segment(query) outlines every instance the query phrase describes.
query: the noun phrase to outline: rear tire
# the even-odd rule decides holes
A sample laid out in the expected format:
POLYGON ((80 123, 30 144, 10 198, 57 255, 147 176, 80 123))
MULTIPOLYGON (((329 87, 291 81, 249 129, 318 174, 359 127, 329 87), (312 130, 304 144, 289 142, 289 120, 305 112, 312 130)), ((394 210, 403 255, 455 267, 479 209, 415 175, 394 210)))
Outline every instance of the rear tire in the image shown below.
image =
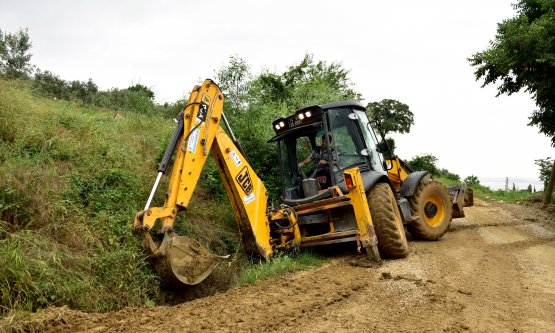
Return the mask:
POLYGON ((403 258, 407 256, 409 252, 408 245, 402 221, 395 197, 390 187, 387 183, 377 183, 368 193, 367 198, 372 219, 378 242, 378 248, 381 256, 387 258, 403 258))
POLYGON ((423 182, 419 184, 414 196, 408 198, 412 214, 415 218, 407 227, 410 233, 415 237, 426 240, 437 240, 443 236, 448 229, 452 218, 452 205, 449 193, 445 187, 441 183, 432 180, 428 182, 423 182))

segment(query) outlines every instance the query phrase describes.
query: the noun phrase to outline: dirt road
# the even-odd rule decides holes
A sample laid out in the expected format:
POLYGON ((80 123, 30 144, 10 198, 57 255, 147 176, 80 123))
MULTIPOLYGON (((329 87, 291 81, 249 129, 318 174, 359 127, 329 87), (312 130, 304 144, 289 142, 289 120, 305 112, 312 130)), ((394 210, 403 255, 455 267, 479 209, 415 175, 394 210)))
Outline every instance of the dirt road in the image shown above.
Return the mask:
POLYGON ((51 332, 72 332, 76 331, 99 332, 162 332, 203 331, 278 332, 285 331, 304 332, 383 331, 406 332, 493 332, 555 332, 555 222, 553 216, 540 211, 517 205, 495 205, 476 200, 476 207, 466 208, 467 218, 453 220, 450 231, 438 242, 411 242, 411 253, 407 259, 387 261, 378 269, 362 268, 349 265, 349 257, 336 258, 324 267, 258 282, 253 285, 171 307, 131 308, 104 314, 87 314, 63 308, 47 310, 47 315, 52 318, 48 328, 51 332))

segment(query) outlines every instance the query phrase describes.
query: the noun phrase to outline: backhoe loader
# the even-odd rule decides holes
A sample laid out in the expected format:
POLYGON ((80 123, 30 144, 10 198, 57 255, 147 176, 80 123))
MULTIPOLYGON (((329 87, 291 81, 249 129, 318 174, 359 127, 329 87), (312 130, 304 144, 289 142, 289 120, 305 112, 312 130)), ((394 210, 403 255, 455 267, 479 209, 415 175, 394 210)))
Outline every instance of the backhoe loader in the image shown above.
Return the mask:
POLYGON ((276 135, 268 141, 277 144, 282 184, 279 206, 269 205, 267 189, 251 166, 243 149, 234 134, 223 112, 224 95, 212 80, 205 80, 202 84, 194 87, 186 104, 178 117, 178 123, 158 169, 158 175, 144 209, 138 212, 134 219, 134 229, 143 236, 158 273, 167 283, 194 285, 204 280, 225 257, 213 255, 193 239, 176 234, 173 227, 178 211, 187 209, 207 157, 211 153, 219 172, 236 220, 244 251, 248 254, 269 260, 276 251, 349 242, 364 251, 369 262, 379 264, 382 258, 404 258, 409 252, 404 224, 420 238, 437 239, 446 231, 452 218, 453 204, 458 204, 457 197, 451 197, 444 186, 436 182, 425 172, 413 172, 401 166, 399 158, 385 160, 379 150, 377 138, 369 122, 363 106, 356 102, 342 102, 306 107, 289 116, 276 119, 272 124, 276 135), (176 151, 164 207, 150 207, 157 186, 174 152, 176 151), (227 134, 221 126, 222 122, 227 129, 227 134))

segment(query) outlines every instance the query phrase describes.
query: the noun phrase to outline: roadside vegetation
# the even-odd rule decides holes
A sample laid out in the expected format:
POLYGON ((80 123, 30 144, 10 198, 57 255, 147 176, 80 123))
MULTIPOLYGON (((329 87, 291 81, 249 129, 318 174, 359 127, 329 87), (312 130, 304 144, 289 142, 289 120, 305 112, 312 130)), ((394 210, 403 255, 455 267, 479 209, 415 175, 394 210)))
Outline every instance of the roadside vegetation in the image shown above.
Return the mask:
POLYGON ((297 251, 287 254, 279 254, 269 262, 252 262, 250 266, 246 269, 243 272, 237 281, 237 285, 240 286, 253 283, 260 279, 263 279, 268 277, 315 267, 322 265, 325 261, 323 258, 309 251, 297 251))
MULTIPOLYGON (((524 201, 542 201, 544 193, 543 191, 536 192, 534 188, 530 185, 525 189, 518 189, 513 185, 510 189, 506 190, 499 189, 495 190, 481 184, 479 178, 474 175, 467 176, 463 179, 458 175, 438 166, 438 159, 432 154, 417 155, 407 162, 415 170, 424 170, 429 172, 439 181, 448 186, 463 185, 472 189, 475 196, 485 200, 492 200, 509 202, 514 203, 518 203, 524 201)), ((544 183, 545 189, 549 178, 541 175, 548 175, 548 169, 550 173, 551 165, 548 158, 548 163, 536 163, 539 167, 540 178, 544 183)), ((551 203, 555 203, 554 199, 551 203)))

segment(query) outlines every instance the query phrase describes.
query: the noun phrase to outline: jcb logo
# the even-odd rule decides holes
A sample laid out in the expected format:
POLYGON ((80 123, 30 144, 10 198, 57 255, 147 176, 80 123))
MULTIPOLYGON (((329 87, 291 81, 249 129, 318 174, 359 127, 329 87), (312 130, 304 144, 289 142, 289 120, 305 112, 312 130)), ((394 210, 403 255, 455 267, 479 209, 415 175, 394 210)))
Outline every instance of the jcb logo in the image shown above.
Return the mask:
POLYGON ((253 186, 247 167, 245 166, 237 176, 236 179, 239 184, 246 194, 248 195, 252 192, 253 188, 253 186))
POLYGON ((202 102, 201 101, 200 106, 198 111, 197 118, 202 122, 206 121, 206 117, 208 109, 208 105, 202 102))
POLYGON ((198 112, 197 117, 201 122, 204 122, 206 118, 207 113, 210 103, 210 97, 205 94, 203 94, 198 112))

